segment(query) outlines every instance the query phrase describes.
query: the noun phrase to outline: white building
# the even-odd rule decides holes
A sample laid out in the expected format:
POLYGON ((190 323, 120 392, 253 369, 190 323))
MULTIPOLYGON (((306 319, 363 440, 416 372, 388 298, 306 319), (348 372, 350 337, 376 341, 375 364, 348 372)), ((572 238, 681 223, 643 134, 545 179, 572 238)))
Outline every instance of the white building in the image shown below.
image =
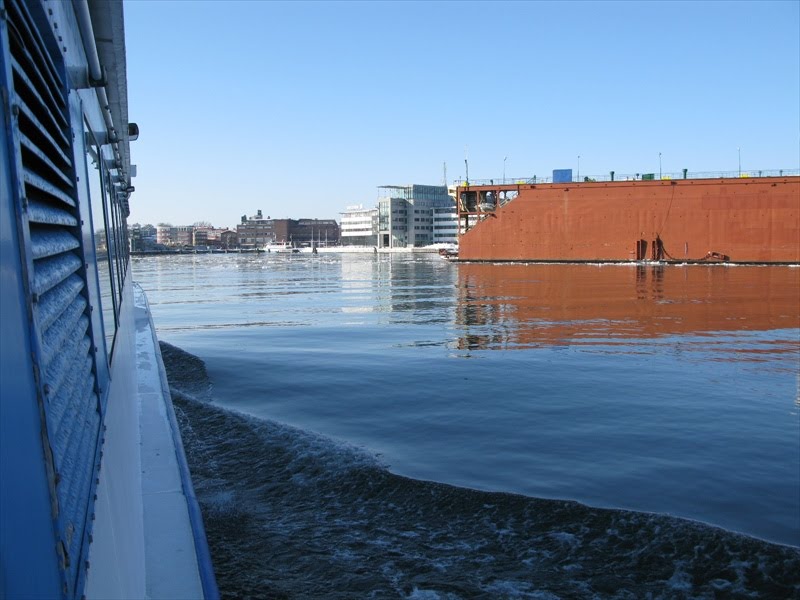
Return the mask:
POLYGON ((364 208, 362 204, 348 206, 345 211, 341 213, 340 237, 341 245, 346 246, 376 246, 378 234, 378 208, 364 208))
POLYGON ((433 244, 458 244, 458 219, 455 201, 451 199, 452 205, 432 208, 433 214, 433 244))

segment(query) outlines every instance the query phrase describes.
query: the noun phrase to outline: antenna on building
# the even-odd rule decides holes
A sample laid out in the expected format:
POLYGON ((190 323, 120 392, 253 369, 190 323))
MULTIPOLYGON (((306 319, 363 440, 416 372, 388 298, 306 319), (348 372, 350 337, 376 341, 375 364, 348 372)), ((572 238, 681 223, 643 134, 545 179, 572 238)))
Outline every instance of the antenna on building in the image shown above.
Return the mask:
POLYGON ((447 169, 446 162, 444 162, 443 165, 443 184, 446 188, 447 186, 447 169))
POLYGON ((466 175, 465 182, 468 186, 469 184, 468 161, 468 147, 469 146, 465 145, 465 159, 466 175))

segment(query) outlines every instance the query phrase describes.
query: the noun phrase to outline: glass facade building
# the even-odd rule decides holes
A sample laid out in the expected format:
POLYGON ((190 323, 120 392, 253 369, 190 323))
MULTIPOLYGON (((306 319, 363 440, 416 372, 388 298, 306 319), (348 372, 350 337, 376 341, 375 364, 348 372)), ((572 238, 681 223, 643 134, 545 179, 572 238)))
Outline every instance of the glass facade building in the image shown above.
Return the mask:
POLYGON ((415 185, 405 186, 381 186, 378 203, 378 247, 386 248, 403 247, 422 247, 436 243, 436 218, 442 218, 442 214, 436 214, 436 210, 455 210, 454 200, 448 193, 447 186, 415 185))

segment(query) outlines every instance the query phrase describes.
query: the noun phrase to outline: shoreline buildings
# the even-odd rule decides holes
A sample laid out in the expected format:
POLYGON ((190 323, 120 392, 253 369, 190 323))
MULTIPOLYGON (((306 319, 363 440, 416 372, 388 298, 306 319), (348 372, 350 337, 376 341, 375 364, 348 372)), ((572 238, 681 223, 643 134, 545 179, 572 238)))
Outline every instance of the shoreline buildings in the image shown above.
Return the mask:
MULTIPOLYGON (((448 193, 447 186, 437 186, 412 184, 403 186, 389 185, 379 187, 378 212, 378 248, 419 247, 435 244, 434 231, 441 232, 446 231, 440 229, 434 230, 434 209, 445 210, 452 209, 454 227, 457 226, 454 200, 448 193)), ((438 218, 442 219, 446 218, 447 212, 438 212, 438 218)), ((443 226, 440 220, 438 225, 443 226)))
POLYGON ((272 219, 269 215, 265 218, 259 209, 254 216, 243 215, 235 230, 224 228, 216 228, 207 223, 178 226, 162 223, 155 227, 151 225, 134 225, 131 243, 131 250, 137 252, 190 248, 212 250, 245 249, 256 250, 272 243, 286 243, 296 247, 313 247, 338 245, 340 237, 338 223, 332 219, 272 219))
POLYGON ((448 208, 454 201, 447 193, 447 187, 438 185, 387 185, 381 186, 378 199, 378 248, 403 248, 419 246, 430 246, 433 242, 433 208, 448 208))
POLYGON ((249 217, 243 215, 240 222, 237 226, 238 241, 241 248, 259 248, 271 243, 289 243, 296 247, 305 246, 322 246, 335 245, 339 244, 340 234, 339 226, 334 219, 273 219, 268 215, 265 219, 260 208, 255 215, 249 217))
POLYGON ((459 234, 459 229, 457 209, 454 201, 450 206, 433 207, 433 244, 458 244, 459 234))
MULTIPOLYGON (((132 238, 132 251, 152 249, 156 246, 162 246, 172 248, 192 247, 215 248, 227 249, 238 247, 237 233, 227 228, 218 228, 208 225, 193 225, 177 226, 161 223, 155 227, 155 236, 148 238, 142 237, 138 242, 135 234, 132 238), (137 241, 135 249, 134 241, 137 241)), ((141 227, 142 232, 147 228, 153 228, 150 224, 141 227)))
POLYGON ((341 232, 340 237, 342 246, 377 246, 378 228, 378 208, 364 208, 362 204, 348 206, 341 214, 341 232))
POLYGON ((403 248, 422 247, 437 244, 458 244, 458 218, 454 197, 445 186, 411 184, 407 185, 388 185, 379 187, 379 198, 376 208, 364 208, 362 204, 349 206, 341 214, 341 240, 343 246, 373 246, 377 248, 403 248))
POLYGON ((131 250, 139 252, 187 248, 256 250, 271 244, 288 244, 296 248, 337 246, 377 248, 406 248, 458 244, 459 223, 455 200, 455 188, 449 189, 445 186, 410 184, 380 186, 377 207, 365 208, 363 204, 349 205, 341 214, 341 226, 335 219, 273 219, 260 209, 252 216, 242 215, 235 229, 216 228, 205 222, 182 226, 160 223, 157 227, 135 224, 131 250))

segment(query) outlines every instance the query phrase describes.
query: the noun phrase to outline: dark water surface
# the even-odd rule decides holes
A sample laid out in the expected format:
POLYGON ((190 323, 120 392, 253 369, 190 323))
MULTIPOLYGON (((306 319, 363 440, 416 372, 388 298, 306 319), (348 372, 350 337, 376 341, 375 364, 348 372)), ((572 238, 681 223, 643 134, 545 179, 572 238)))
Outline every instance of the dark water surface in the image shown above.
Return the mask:
POLYGON ((781 544, 800 545, 800 421, 798 415, 800 269, 783 267, 656 267, 577 265, 455 265, 434 257, 351 255, 287 256, 202 256, 136 258, 133 273, 148 294, 160 339, 198 356, 204 364, 169 348, 165 354, 220 579, 237 582, 234 594, 262 592, 278 597, 639 597, 710 596, 756 591, 758 596, 793 597, 798 592, 798 551, 735 535, 736 531, 781 544), (593 508, 544 498, 578 501, 592 506, 660 513, 656 515, 593 508), (664 515, 705 521, 728 532, 664 515))

